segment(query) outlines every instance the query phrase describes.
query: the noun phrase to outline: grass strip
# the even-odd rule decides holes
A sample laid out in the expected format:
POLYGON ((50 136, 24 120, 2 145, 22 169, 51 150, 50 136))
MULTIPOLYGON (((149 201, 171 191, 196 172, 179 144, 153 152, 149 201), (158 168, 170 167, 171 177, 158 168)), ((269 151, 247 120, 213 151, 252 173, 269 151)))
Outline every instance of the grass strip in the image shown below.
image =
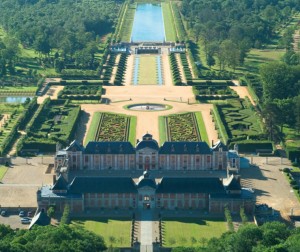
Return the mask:
POLYGON ((101 116, 101 113, 99 112, 95 112, 93 116, 91 124, 88 130, 87 136, 86 136, 84 144, 86 145, 88 142, 92 141, 96 141, 95 136, 98 126, 99 121, 101 116))
POLYGON ((177 40, 177 37, 175 31, 175 26, 173 16, 171 12, 170 5, 170 3, 168 2, 165 2, 161 3, 163 15, 164 23, 164 28, 165 32, 166 40, 167 41, 173 42, 177 40))
POLYGON ((136 131, 137 117, 135 116, 131 116, 130 121, 130 125, 128 141, 131 142, 131 143, 134 147, 136 143, 136 131))
POLYGON ((200 112, 195 112, 195 115, 198 126, 199 132, 200 132, 201 140, 205 142, 209 145, 210 145, 209 139, 208 136, 205 125, 202 115, 202 113, 200 112))
POLYGON ((0 180, 1 182, 6 173, 8 169, 8 167, 4 166, 0 166, 0 180))
POLYGON ((168 141, 167 140, 166 129, 165 121, 165 117, 164 116, 160 116, 158 119, 159 127, 159 142, 161 146, 164 142, 168 141))

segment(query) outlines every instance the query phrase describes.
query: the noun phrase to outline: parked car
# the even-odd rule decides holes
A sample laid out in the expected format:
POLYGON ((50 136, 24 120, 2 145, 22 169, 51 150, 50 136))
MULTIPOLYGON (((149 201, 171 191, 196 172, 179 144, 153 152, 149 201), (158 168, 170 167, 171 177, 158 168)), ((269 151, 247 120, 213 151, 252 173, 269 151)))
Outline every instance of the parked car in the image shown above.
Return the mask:
POLYGON ((7 214, 8 213, 4 210, 1 211, 1 216, 6 216, 7 214))
POLYGON ((33 215, 33 214, 30 210, 27 214, 28 217, 32 217, 33 215))
POLYGON ((31 218, 25 217, 21 219, 21 223, 24 224, 30 224, 31 222, 31 218))
POLYGON ((24 217, 25 216, 25 212, 24 211, 20 211, 19 213, 19 217, 24 217))

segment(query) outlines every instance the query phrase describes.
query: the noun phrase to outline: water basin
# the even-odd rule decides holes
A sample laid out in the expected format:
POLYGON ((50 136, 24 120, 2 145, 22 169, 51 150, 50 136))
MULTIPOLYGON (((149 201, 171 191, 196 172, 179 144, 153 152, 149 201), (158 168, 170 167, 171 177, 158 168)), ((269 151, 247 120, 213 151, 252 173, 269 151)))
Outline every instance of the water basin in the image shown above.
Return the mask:
POLYGON ((160 4, 152 4, 146 3, 148 4, 138 4, 137 7, 134 18, 134 21, 131 36, 131 42, 165 42, 165 32, 163 16, 162 12, 162 8, 160 4))
POLYGON ((131 110, 140 111, 158 111, 167 110, 171 108, 171 106, 162 104, 135 104, 127 106, 127 109, 131 110))
POLYGON ((0 97, 0 103, 24 103, 28 97, 29 98, 31 99, 33 97, 21 96, 6 96, 8 97, 4 96, 6 97, 0 97))

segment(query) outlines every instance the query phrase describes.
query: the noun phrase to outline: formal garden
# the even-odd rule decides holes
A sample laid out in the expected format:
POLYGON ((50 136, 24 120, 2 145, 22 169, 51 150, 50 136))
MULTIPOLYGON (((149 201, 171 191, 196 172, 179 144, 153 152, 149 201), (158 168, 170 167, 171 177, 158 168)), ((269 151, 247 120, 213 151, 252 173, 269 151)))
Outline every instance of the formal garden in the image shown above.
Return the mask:
POLYGON ((246 140, 265 140, 265 134, 263 130, 263 125, 260 117, 255 109, 252 105, 249 99, 228 99, 226 103, 222 104, 214 104, 212 112, 213 117, 220 136, 224 143, 234 142, 246 140))
POLYGON ((193 85, 193 91, 195 95, 197 100, 201 102, 214 102, 214 101, 230 99, 235 98, 239 98, 239 97, 235 90, 234 90, 229 87, 234 85, 231 81, 218 81, 216 80, 212 81, 194 80, 192 81, 193 85))
POLYGON ((92 121, 90 126, 85 140, 85 145, 90 141, 128 141, 135 145, 136 117, 120 114, 96 112, 93 116, 92 121))
POLYGON ((46 99, 38 108, 35 113, 31 119, 27 124, 25 130, 27 133, 27 135, 23 136, 18 143, 17 150, 18 154, 23 154, 27 152, 31 153, 44 152, 55 152, 57 144, 58 143, 65 147, 68 144, 73 140, 78 120, 80 116, 80 106, 71 104, 69 100, 54 100, 46 99))
POLYGON ((19 121, 21 116, 24 109, 21 105, 13 105, 7 104, 3 103, 5 104, 0 104, 0 155, 1 155, 5 154, 15 139, 17 135, 17 131, 19 126, 19 121))
POLYGON ((131 223, 130 219, 112 218, 100 218, 92 220, 73 220, 71 224, 72 226, 76 226, 81 227, 98 235, 100 235, 104 238, 105 244, 109 247, 130 247, 130 231, 131 223))
POLYGON ((202 115, 199 111, 194 113, 190 112, 191 113, 176 114, 165 116, 159 117, 159 121, 160 141, 161 144, 166 141, 204 141, 209 142, 202 115))
POLYGON ((63 90, 61 90, 58 94, 58 98, 61 99, 79 100, 82 101, 88 101, 88 103, 91 101, 95 101, 99 102, 101 98, 102 92, 102 86, 100 85, 68 85, 70 86, 65 86, 63 90))

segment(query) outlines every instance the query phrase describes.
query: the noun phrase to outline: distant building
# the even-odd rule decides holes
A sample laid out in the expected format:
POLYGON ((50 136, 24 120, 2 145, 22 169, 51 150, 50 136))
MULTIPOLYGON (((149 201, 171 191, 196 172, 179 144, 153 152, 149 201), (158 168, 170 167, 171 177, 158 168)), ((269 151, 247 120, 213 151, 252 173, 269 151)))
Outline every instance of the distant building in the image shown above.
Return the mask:
POLYGON ((247 213, 253 212, 254 202, 251 192, 241 190, 240 179, 238 175, 239 169, 239 155, 234 151, 229 151, 225 145, 219 142, 211 148, 204 142, 166 142, 160 147, 150 134, 145 134, 141 142, 137 142, 135 149, 130 142, 89 142, 85 148, 75 141, 66 149, 57 152, 55 159, 55 166, 59 176, 52 186, 43 186, 37 193, 37 197, 39 208, 47 209, 51 205, 55 205, 58 211, 63 211, 64 205, 68 203, 72 212, 77 213, 102 209, 142 209, 146 208, 165 209, 196 209, 214 213, 222 213, 227 205, 231 211, 238 212, 241 206, 245 207, 247 213), (185 171, 203 171, 212 176, 201 177, 184 176, 185 171), (124 176, 103 176, 105 171, 113 170, 128 173, 128 177, 124 176), (136 179, 130 177, 131 171, 144 170, 143 175, 136 179), (227 171, 227 178, 220 178, 213 175, 218 171, 227 171), (151 171, 158 171, 162 174, 159 178, 155 178, 150 175, 151 171), (173 172, 172 176, 163 175, 164 171, 173 172), (69 177, 70 171, 76 176, 69 177), (181 171, 181 175, 175 176, 181 171))

